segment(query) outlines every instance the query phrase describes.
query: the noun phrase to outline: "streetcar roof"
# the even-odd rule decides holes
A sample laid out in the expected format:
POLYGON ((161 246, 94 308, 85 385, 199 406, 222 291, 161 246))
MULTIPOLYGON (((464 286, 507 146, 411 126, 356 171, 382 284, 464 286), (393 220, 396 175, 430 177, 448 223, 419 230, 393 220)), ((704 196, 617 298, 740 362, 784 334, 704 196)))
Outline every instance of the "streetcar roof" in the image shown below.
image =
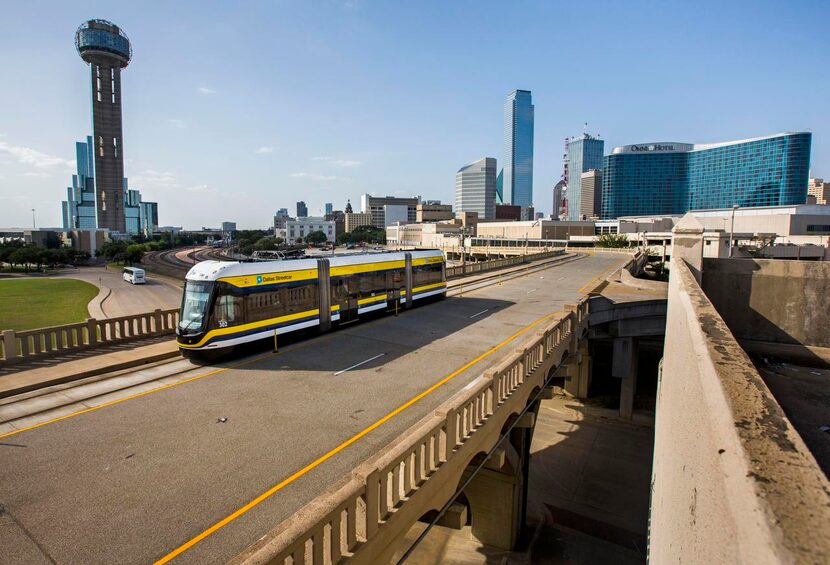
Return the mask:
MULTIPOLYGON (((323 256, 311 258, 249 262, 208 260, 197 263, 187 272, 186 280, 199 281, 212 281, 227 277, 251 275, 311 269, 317 269, 318 259, 328 259, 330 266, 356 265, 392 261, 401 261, 405 259, 405 252, 379 252, 377 253, 363 253, 323 256)), ((443 258, 443 253, 439 250, 417 250, 409 252, 413 258, 435 257, 439 256, 443 258)))

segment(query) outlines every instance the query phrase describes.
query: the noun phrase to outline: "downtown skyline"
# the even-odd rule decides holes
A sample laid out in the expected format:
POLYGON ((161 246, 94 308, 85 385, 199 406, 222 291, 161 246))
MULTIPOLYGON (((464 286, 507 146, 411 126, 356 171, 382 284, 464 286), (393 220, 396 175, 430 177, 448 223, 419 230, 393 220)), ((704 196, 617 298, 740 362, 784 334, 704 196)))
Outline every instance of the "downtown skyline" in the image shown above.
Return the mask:
MULTIPOLYGON (((235 220, 241 229, 267 227, 275 210, 305 199, 314 215, 329 201, 339 210, 365 193, 453 201, 457 168, 483 156, 495 157, 502 168, 503 99, 514 89, 532 90, 536 110, 533 191, 535 210, 550 213, 551 189, 561 176, 564 137, 580 134, 584 121, 605 140, 606 152, 619 145, 676 139, 708 141, 746 138, 783 131, 812 130, 811 176, 830 177, 830 123, 824 98, 830 79, 821 75, 828 48, 809 42, 810 23, 830 11, 819 3, 802 2, 782 14, 773 4, 756 6, 750 15, 737 6, 722 8, 721 23, 709 21, 698 7, 658 11, 653 5, 529 6, 519 8, 528 24, 523 33, 500 28, 497 5, 488 5, 460 39, 452 34, 465 21, 465 4, 417 10, 357 1, 273 7, 256 4, 204 13, 187 3, 175 7, 92 4, 83 12, 54 2, 36 37, 24 27, 11 29, 0 40, 0 68, 28 89, 4 89, 0 96, 5 111, 0 119, 0 226, 28 227, 35 207, 39 226, 60 226, 60 205, 73 168, 75 142, 91 134, 88 70, 72 48, 72 35, 82 20, 95 16, 112 20, 128 32, 134 46, 133 63, 123 79, 125 177, 148 199, 159 202, 161 224, 197 228, 235 220), (569 22, 595 34, 596 44, 588 47, 550 41, 544 23, 569 22), (505 39, 487 46, 463 41, 477 34, 493 37, 498 30, 505 39), (757 29, 769 26, 782 41, 764 41, 757 29), (267 65, 243 57, 252 48, 262 53, 267 65), (629 13, 625 30, 617 25, 622 11, 629 13), (470 73, 471 80, 457 81, 460 68, 470 73), (626 44, 625 56, 618 56, 612 46, 626 44), (493 69, 509 59, 513 65, 497 73, 493 69), (234 38, 232 42, 217 42, 214 36, 234 38)), ((11 4, 6 10, 11 19, 36 20, 44 9, 11 4)))

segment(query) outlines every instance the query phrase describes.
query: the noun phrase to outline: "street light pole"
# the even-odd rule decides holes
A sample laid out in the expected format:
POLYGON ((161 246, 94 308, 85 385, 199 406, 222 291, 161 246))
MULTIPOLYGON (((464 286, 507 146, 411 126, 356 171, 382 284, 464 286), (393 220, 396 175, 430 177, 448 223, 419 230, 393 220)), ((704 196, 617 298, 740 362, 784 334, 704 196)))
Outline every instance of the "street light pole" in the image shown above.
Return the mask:
POLYGON ((33 221, 33 229, 36 229, 35 213, 35 209, 33 208, 31 209, 33 221))
POLYGON ((729 258, 733 258, 734 242, 734 228, 735 212, 740 207, 736 203, 732 208, 731 220, 730 235, 729 258))

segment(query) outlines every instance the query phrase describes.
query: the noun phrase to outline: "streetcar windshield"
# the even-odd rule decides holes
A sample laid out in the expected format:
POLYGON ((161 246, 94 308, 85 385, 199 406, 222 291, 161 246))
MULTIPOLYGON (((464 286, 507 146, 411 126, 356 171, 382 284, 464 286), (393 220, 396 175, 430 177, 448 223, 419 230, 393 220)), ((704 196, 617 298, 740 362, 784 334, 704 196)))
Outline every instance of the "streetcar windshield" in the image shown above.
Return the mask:
POLYGON ((200 330, 204 325, 206 319, 209 302, 214 283, 210 282, 202 282, 186 281, 179 324, 179 328, 181 332, 194 332, 200 330))

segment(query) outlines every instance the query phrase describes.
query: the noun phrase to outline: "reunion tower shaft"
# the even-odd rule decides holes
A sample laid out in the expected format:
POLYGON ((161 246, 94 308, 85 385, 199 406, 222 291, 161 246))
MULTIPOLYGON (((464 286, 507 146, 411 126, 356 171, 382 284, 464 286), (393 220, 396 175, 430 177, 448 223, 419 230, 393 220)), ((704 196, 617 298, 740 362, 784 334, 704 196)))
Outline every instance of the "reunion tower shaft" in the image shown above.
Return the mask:
POLYGON ((119 27, 105 20, 89 20, 80 26, 75 35, 76 49, 83 60, 89 64, 91 81, 96 211, 98 228, 105 228, 122 233, 126 232, 124 185, 123 144, 121 98, 121 70, 129 64, 132 55, 129 39, 119 27))

